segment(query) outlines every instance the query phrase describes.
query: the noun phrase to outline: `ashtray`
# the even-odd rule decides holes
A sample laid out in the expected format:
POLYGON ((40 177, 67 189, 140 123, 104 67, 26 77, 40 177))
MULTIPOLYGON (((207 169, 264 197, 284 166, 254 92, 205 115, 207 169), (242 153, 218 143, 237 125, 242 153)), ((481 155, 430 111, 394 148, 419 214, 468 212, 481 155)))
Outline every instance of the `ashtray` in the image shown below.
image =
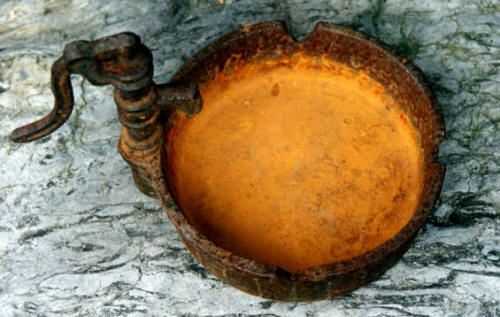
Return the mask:
POLYGON ((78 41, 67 44, 62 57, 52 67, 52 89, 56 100, 54 109, 47 117, 14 131, 11 136, 14 141, 23 142, 40 138, 57 129, 69 117, 73 104, 70 73, 83 74, 92 84, 114 84, 118 116, 123 126, 118 151, 130 165, 135 185, 147 195, 158 198, 188 249, 209 271, 230 285, 252 294, 276 300, 315 300, 329 298, 351 291, 375 279, 398 260, 406 250, 431 211, 440 190, 445 168, 436 161, 437 151, 444 134, 442 115, 436 100, 419 70, 410 62, 382 43, 350 28, 320 22, 305 40, 298 41, 289 36, 283 22, 267 22, 246 27, 222 37, 203 49, 181 67, 169 84, 155 85, 151 53, 134 33, 123 33, 90 42, 78 41), (178 208, 166 208, 171 198, 178 208))

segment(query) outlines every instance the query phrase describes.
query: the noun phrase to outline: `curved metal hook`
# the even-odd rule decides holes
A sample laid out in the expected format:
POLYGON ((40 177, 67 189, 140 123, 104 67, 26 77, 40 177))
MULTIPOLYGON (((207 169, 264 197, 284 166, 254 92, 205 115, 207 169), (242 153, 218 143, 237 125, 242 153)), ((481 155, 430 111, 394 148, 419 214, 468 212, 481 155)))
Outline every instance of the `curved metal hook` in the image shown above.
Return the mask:
POLYGON ((9 138, 13 141, 22 143, 32 141, 43 137, 49 134, 61 126, 69 117, 73 108, 73 93, 70 80, 70 73, 67 67, 67 62, 65 58, 61 57, 52 65, 51 72, 51 88, 55 98, 54 108, 47 116, 34 122, 15 129, 11 134, 9 138))
POLYGON ((51 87, 55 100, 53 109, 48 115, 41 119, 16 129, 10 134, 10 139, 16 142, 29 142, 46 136, 61 126, 69 117, 72 111, 74 101, 70 78, 70 74, 81 74, 95 85, 111 84, 123 92, 133 93, 151 85, 153 72, 152 55, 148 48, 142 44, 139 37, 135 33, 126 32, 93 41, 75 41, 66 45, 63 56, 52 65, 51 74, 51 87))

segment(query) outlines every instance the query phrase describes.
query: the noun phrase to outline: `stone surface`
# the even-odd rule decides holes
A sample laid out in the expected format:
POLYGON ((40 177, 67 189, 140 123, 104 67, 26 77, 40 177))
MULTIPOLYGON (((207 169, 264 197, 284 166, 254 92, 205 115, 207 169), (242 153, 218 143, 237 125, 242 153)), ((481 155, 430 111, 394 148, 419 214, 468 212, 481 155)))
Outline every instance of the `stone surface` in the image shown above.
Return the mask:
POLYGON ((0 316, 368 316, 500 316, 500 4, 497 0, 341 1, 227 1, 221 6, 218 1, 88 0, 74 1, 2 0, 0 7, 0 316), (8 134, 13 128, 44 115, 52 106, 49 78, 50 65, 60 54, 65 43, 77 39, 92 39, 126 30, 137 32, 154 52, 157 82, 166 82, 179 66, 200 48, 227 32, 252 23, 277 19, 286 21, 295 36, 301 39, 320 20, 350 25, 388 42, 420 66, 430 81, 443 108, 448 133, 440 151, 440 161, 449 165, 444 186, 436 211, 403 259, 377 281, 339 299, 309 303, 282 303, 268 301, 242 293, 224 284, 203 269, 187 252, 175 231, 162 212, 159 203, 142 195, 134 188, 128 168, 116 152, 119 129, 110 87, 96 88, 74 76, 75 110, 68 123, 51 136, 33 143, 18 145, 8 141, 8 134))

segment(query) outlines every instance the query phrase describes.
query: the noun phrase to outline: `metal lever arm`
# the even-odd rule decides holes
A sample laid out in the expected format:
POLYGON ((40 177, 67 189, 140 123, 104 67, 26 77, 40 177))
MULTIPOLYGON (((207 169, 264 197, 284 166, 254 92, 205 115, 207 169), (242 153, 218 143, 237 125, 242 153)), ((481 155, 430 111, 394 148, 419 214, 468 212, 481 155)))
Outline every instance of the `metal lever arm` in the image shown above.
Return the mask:
POLYGON ((70 74, 81 74, 93 84, 98 85, 110 84, 125 92, 136 92, 151 85, 153 72, 152 57, 150 51, 140 42, 140 38, 132 33, 122 33, 90 42, 86 41, 76 41, 66 45, 63 55, 52 65, 51 74, 51 87, 55 100, 53 110, 45 117, 32 123, 16 129, 12 133, 10 137, 14 142, 29 142, 46 136, 61 126, 70 116, 73 106, 73 94, 70 79, 70 74))
POLYGON ((109 84, 115 87, 115 101, 117 105, 118 117, 123 126, 118 148, 121 155, 130 165, 136 186, 145 193, 151 196, 155 196, 148 167, 151 158, 159 152, 162 140, 162 126, 159 120, 162 109, 169 108, 177 108, 190 116, 201 110, 201 99, 196 83, 170 83, 157 86, 152 80, 154 71, 151 53, 136 34, 127 32, 92 41, 74 41, 65 46, 63 56, 54 63, 51 70, 51 87, 55 100, 53 110, 44 118, 14 130, 9 138, 16 142, 28 142, 44 137, 60 127, 70 116, 73 106, 73 94, 70 79, 70 74, 81 74, 94 85, 102 85, 109 84))

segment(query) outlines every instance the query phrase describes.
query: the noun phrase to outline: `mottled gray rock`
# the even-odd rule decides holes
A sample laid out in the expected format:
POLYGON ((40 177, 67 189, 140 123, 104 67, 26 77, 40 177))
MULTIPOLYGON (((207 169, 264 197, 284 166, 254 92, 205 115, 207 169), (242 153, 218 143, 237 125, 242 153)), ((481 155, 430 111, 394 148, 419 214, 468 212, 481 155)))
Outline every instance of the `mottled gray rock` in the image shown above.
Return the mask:
POLYGON ((370 1, 366 0, 310 1, 227 1, 223 7, 216 1, 91 0, 72 1, 2 0, 0 7, 0 316, 251 316, 484 316, 500 316, 500 3, 496 0, 417 0, 370 1), (154 52, 157 82, 165 82, 186 59, 217 37, 247 24, 276 19, 285 20, 296 37, 301 38, 320 20, 350 25, 390 43, 419 65, 429 79, 443 108, 448 134, 440 152, 440 161, 449 165, 438 208, 404 258, 381 278, 351 294, 334 300, 298 304, 271 302, 242 293, 224 284, 203 269, 188 253, 157 202, 144 196, 134 188, 128 168, 115 151, 119 130, 110 88, 96 88, 74 76, 75 110, 68 123, 51 136, 33 143, 18 145, 7 140, 11 129, 46 114, 53 104, 49 84, 49 70, 65 43, 75 39, 91 39, 127 30, 137 32, 154 52))

